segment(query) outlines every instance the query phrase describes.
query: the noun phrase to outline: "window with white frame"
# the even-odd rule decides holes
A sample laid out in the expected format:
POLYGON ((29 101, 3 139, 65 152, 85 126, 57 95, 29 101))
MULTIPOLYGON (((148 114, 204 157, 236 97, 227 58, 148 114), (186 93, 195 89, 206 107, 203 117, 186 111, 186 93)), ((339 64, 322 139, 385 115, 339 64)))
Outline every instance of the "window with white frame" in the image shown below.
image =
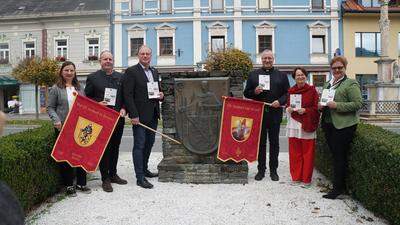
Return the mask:
POLYGON ((224 9, 224 0, 210 0, 211 10, 214 11, 223 11, 224 9))
POLYGON ((329 43, 328 40, 328 31, 329 25, 328 25, 321 21, 317 21, 313 23, 308 25, 310 33, 310 54, 314 54, 317 56, 321 54, 328 54, 327 43, 329 43))
POLYGON ((24 42, 23 44, 25 56, 25 58, 33 58, 35 55, 35 42, 24 42))
POLYGON ((59 40, 55 40, 56 58, 56 60, 61 61, 65 61, 68 57, 68 40, 66 39, 57 39, 59 40))
POLYGON ((380 7, 380 5, 379 0, 361 0, 361 5, 363 5, 365 7, 380 7))
POLYGON ((324 7, 324 0, 311 0, 311 5, 312 9, 323 9, 324 7))
POLYGON ((355 43, 356 51, 355 53, 356 57, 376 57, 380 55, 381 51, 381 36, 379 32, 356 32, 355 35, 355 43))
POLYGON ((163 13, 171 13, 172 11, 172 0, 159 0, 160 2, 160 12, 163 13))
POLYGON ((208 40, 209 46, 208 51, 213 52, 223 50, 226 48, 227 44, 226 40, 228 29, 228 25, 222 22, 217 21, 208 25, 207 24, 208 31, 209 37, 208 35, 208 40))
POLYGON ((141 24, 135 24, 133 25, 127 29, 128 35, 128 54, 129 52, 128 62, 129 64, 133 64, 137 63, 138 59, 138 50, 142 45, 146 44, 146 33, 147 27, 141 24))
POLYGON ((377 74, 356 74, 356 79, 358 82, 360 86, 361 93, 363 100, 367 100, 368 98, 368 88, 366 87, 368 84, 372 84, 376 82, 377 80, 377 74))
POLYGON ((91 61, 95 61, 99 59, 99 48, 100 50, 99 42, 99 38, 89 38, 87 39, 88 53, 88 60, 91 61))
POLYGON ((274 36, 276 25, 271 23, 267 21, 263 21, 255 25, 254 23, 254 25, 256 32, 256 39, 254 40, 255 44, 256 54, 256 63, 261 63, 261 59, 260 55, 264 50, 268 49, 274 52, 274 36))
POLYGON ((329 38, 328 33, 329 25, 321 21, 317 21, 308 25, 309 29, 309 41, 310 63, 313 64, 325 64, 329 63, 329 59, 328 48, 329 38))
POLYGON ((139 49, 144 43, 144 38, 131 38, 130 41, 130 45, 131 47, 130 52, 130 56, 133 57, 137 56, 139 49))
POLYGON ((10 53, 9 44, 7 43, 0 43, 0 64, 7 64, 9 63, 10 53))
POLYGON ((268 49, 272 51, 273 51, 272 46, 272 35, 258 35, 258 52, 261 53, 265 50, 268 49))
POLYGON ((143 11, 143 0, 132 0, 131 3, 132 13, 137 14, 142 13, 143 11))
POLYGON ((318 93, 322 94, 323 87, 327 79, 328 75, 326 74, 316 74, 310 73, 311 77, 310 83, 317 89, 318 93))
POLYGON ((326 53, 325 50, 325 36, 323 35, 313 35, 312 38, 312 53, 318 54, 322 54, 326 53))
MULTIPOLYGON (((156 30, 157 36, 157 57, 157 65, 163 66, 172 65, 176 65, 176 56, 175 52, 176 52, 175 48, 176 48, 175 38, 176 26, 172 24, 167 23, 163 23, 153 28, 156 30)), ((146 39, 144 39, 144 42, 146 42, 146 39)))
POLYGON ((159 47, 160 45, 159 51, 160 49, 159 54, 161 56, 172 56, 173 54, 173 37, 159 37, 159 47))
POLYGON ((270 1, 272 0, 257 0, 258 2, 258 9, 261 10, 270 9, 270 1))
POLYGON ((217 52, 224 51, 225 49, 225 36, 211 36, 211 51, 213 52, 217 52))

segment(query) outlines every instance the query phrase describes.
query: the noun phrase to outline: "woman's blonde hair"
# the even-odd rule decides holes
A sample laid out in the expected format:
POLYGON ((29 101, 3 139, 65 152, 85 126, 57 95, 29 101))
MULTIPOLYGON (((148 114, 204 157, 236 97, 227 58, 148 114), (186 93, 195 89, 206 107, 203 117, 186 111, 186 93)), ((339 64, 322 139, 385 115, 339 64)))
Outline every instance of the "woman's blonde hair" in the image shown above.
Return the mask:
POLYGON ((331 59, 330 63, 330 67, 332 67, 332 65, 336 62, 341 62, 343 64, 344 68, 347 68, 348 61, 347 60, 344 56, 335 56, 335 57, 331 59))

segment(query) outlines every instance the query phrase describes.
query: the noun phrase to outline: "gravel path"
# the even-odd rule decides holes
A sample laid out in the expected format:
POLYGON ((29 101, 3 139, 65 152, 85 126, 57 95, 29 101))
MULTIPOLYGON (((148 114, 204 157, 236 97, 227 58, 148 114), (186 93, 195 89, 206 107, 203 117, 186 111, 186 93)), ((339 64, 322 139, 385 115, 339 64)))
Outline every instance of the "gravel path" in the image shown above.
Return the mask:
MULTIPOLYGON (((328 182, 315 171, 312 186, 308 189, 290 182, 287 153, 280 153, 280 166, 278 170, 280 177, 280 182, 273 182, 267 177, 261 181, 255 181, 254 176, 257 170, 255 162, 249 165, 249 183, 245 185, 235 184, 221 184, 199 185, 193 184, 159 183, 155 177, 149 180, 155 185, 154 189, 148 190, 136 186, 134 176, 131 154, 127 152, 121 152, 119 163, 119 175, 128 180, 128 185, 113 185, 114 192, 108 193, 102 192, 99 172, 94 173, 94 179, 88 182, 93 192, 89 194, 78 193, 78 197, 66 197, 62 194, 57 195, 32 213, 27 219, 27 224, 69 225, 80 224, 91 225, 138 224, 142 225, 167 224, 199 224, 203 225, 212 224, 291 225, 330 225, 334 224, 347 225, 363 224, 372 225, 389 225, 383 220, 376 217, 355 201, 348 197, 338 200, 326 200, 321 197, 321 191, 328 182)), ((150 160, 150 170, 155 170, 162 157, 162 153, 153 153, 150 160)))

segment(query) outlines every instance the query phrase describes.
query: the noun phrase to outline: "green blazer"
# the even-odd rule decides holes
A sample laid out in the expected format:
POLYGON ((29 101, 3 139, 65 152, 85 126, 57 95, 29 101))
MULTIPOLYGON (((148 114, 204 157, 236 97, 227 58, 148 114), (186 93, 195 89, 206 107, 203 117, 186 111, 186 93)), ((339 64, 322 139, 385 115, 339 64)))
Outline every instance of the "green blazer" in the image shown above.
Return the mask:
MULTIPOLYGON (((353 79, 347 78, 336 88, 334 100, 337 104, 337 109, 329 109, 332 122, 333 126, 337 129, 340 129, 352 126, 359 123, 359 116, 357 111, 362 108, 362 99, 361 94, 360 87, 357 81, 353 79)), ((324 110, 322 116, 322 123, 326 114, 326 110, 324 110)), ((328 88, 329 82, 324 84, 324 89, 328 88)))

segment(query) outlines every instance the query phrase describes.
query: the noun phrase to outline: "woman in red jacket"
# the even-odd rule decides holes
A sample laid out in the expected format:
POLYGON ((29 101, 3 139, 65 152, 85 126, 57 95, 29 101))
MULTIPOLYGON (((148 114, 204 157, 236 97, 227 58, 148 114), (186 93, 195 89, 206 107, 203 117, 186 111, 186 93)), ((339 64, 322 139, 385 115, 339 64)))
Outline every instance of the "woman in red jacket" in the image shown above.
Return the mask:
POLYGON ((319 96, 314 86, 311 86, 306 83, 307 77, 307 71, 303 68, 295 68, 292 75, 295 80, 296 84, 288 90, 287 108, 286 109, 288 121, 287 126, 287 135, 289 139, 289 151, 290 173, 294 182, 303 182, 306 186, 310 186, 312 178, 314 163, 315 142, 316 132, 319 122, 319 117, 318 104, 319 96))

